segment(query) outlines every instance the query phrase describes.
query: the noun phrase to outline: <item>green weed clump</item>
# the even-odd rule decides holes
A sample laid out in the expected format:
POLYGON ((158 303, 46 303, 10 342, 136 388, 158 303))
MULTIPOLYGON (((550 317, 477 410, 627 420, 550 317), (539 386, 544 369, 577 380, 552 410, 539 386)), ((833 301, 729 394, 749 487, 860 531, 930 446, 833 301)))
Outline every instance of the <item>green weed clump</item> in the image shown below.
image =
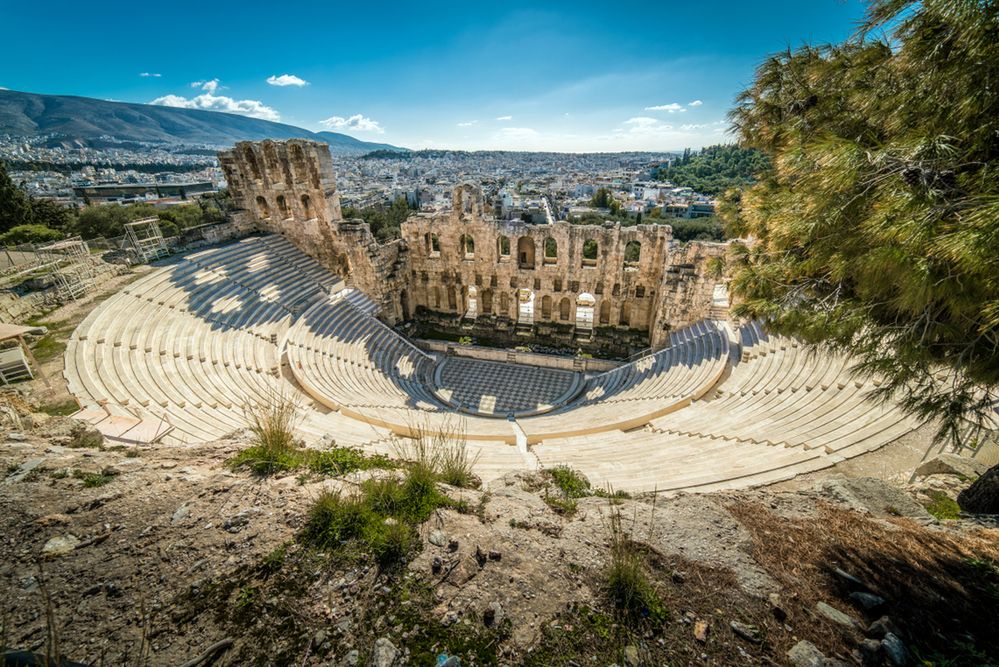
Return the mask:
POLYGON ((326 450, 306 449, 295 436, 295 430, 299 421, 298 406, 292 401, 282 396, 275 396, 266 403, 249 406, 244 409, 248 426, 252 436, 252 444, 226 463, 233 470, 245 468, 263 476, 304 468, 315 474, 338 476, 358 470, 395 467, 393 463, 383 455, 366 455, 357 448, 332 447, 326 450))
POLYGON ((663 623, 668 618, 665 606, 645 571, 644 554, 640 546, 634 542, 624 528, 619 510, 612 508, 610 513, 611 551, 611 558, 605 574, 605 589, 618 614, 633 623, 645 620, 656 623, 663 623))
POLYGON ((74 478, 82 480, 84 488, 95 488, 103 486, 111 482, 117 475, 110 472, 110 471, 98 473, 89 473, 79 470, 73 470, 72 475, 74 478))
POLYGON ((960 518, 960 507, 957 502, 942 491, 937 490, 933 490, 928 493, 931 500, 926 506, 927 511, 932 515, 939 520, 955 520, 960 518))
POLYGON ((454 506, 454 502, 437 489, 435 472, 423 465, 415 464, 408 468, 403 479, 391 478, 365 480, 358 493, 346 494, 336 491, 324 491, 311 508, 306 524, 300 535, 304 543, 322 549, 371 553, 382 565, 395 562, 406 556, 416 544, 416 526, 427 520, 437 508, 454 506))

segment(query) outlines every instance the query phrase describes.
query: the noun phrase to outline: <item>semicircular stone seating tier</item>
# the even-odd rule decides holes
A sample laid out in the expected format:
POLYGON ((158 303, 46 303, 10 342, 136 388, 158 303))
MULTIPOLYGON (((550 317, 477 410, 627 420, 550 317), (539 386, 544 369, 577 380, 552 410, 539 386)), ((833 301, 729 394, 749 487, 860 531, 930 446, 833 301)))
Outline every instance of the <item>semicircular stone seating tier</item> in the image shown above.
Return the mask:
POLYGON ((595 485, 639 491, 714 491, 778 482, 878 449, 913 430, 919 424, 895 406, 876 402, 867 397, 878 381, 861 381, 850 375, 850 358, 827 351, 810 351, 789 338, 768 336, 757 322, 751 322, 738 329, 741 357, 710 397, 656 419, 637 431, 604 434, 599 441, 577 437, 548 439, 533 449, 543 466, 573 462, 595 485))
MULTIPOLYGON (((181 443, 214 440, 246 426, 246 408, 270 402, 277 395, 284 395, 304 405, 312 401, 281 375, 278 342, 290 325, 295 313, 317 299, 325 299, 337 283, 328 272, 280 237, 253 237, 232 245, 197 252, 161 268, 126 287, 93 310, 72 334, 66 350, 64 372, 68 387, 90 415, 112 406, 122 409, 134 416, 172 426, 163 441, 181 443)), ((391 432, 320 410, 307 410, 299 429, 305 440, 316 440, 331 432, 339 444, 358 445, 392 438, 391 432)))
MULTIPOLYGON (((710 319, 672 333, 668 347, 610 371, 585 378, 577 374, 578 387, 544 402, 552 411, 507 419, 461 413, 442 399, 434 374, 451 367, 461 374, 455 357, 441 364, 374 316, 377 307, 279 236, 255 236, 236 243, 189 254, 137 280, 93 310, 71 336, 66 353, 65 374, 69 388, 83 406, 80 415, 128 415, 169 426, 164 442, 184 443, 214 440, 245 426, 245 410, 283 394, 301 404, 300 436, 315 447, 329 442, 397 456, 411 435, 461 432, 478 474, 486 481, 509 471, 568 464, 584 473, 594 485, 630 491, 698 491, 745 487, 782 480, 876 449, 917 426, 893 405, 874 403, 867 395, 878 382, 854 380, 848 357, 825 351, 812 352, 790 339, 768 336, 757 322, 733 329, 710 319)), ((470 382, 468 404, 489 392, 487 373, 470 382)))

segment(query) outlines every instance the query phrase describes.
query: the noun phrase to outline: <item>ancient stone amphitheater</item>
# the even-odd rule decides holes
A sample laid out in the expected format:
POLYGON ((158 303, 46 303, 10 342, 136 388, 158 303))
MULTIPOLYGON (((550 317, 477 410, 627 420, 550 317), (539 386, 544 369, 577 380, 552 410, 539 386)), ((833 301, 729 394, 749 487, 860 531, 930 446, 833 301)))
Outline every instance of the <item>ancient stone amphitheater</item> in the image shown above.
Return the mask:
MULTIPOLYGON (((183 444, 215 440, 245 426, 245 407, 270 403, 278 394, 295 400, 301 409, 300 437, 312 447, 339 445, 395 455, 406 440, 422 433, 462 433, 484 481, 511 471, 567 464, 585 473, 593 484, 633 492, 701 491, 744 487, 788 479, 879 448, 917 427, 895 407, 873 403, 865 396, 871 387, 851 377, 848 357, 810 352, 793 340, 768 335, 758 323, 731 321, 717 302, 704 304, 704 318, 660 327, 661 313, 648 310, 643 334, 654 344, 636 358, 598 371, 568 357, 533 366, 429 350, 392 327, 413 304, 398 303, 399 293, 385 278, 385 295, 365 281, 357 260, 342 261, 349 249, 335 250, 339 235, 355 234, 358 222, 340 221, 334 189, 305 174, 313 199, 291 194, 296 180, 285 164, 285 185, 258 178, 255 190, 239 186, 238 175, 229 175, 238 202, 265 188, 302 205, 276 221, 244 205, 245 214, 255 216, 261 234, 170 260, 98 306, 73 333, 66 353, 65 378, 83 408, 78 415, 95 423, 108 436, 126 442, 183 444), (311 224, 323 238, 309 245, 296 236, 311 224), (320 215, 314 210, 325 195, 330 203, 320 215), (384 306, 395 295, 395 309, 384 306)), ((456 321, 487 317, 466 295, 451 307, 456 321)), ((551 311, 511 323, 526 336, 559 314, 551 311)), ((677 274, 666 269, 648 292, 669 293, 677 274)), ((580 274, 566 268, 566 287, 579 277, 609 275, 584 264, 580 274)), ((420 271, 400 268, 397 255, 392 275, 419 276, 420 271)), ((492 327, 509 318, 507 313, 490 313, 492 327)), ((577 339, 589 322, 574 322, 577 339)), ((527 284, 534 269, 519 266, 527 284)), ((697 289, 710 294, 715 285, 708 282, 697 289)), ((386 253, 377 249, 368 255, 380 261, 386 253)), ((593 286, 577 285, 575 297, 593 286)), ((473 260, 471 271, 487 270, 473 260)))

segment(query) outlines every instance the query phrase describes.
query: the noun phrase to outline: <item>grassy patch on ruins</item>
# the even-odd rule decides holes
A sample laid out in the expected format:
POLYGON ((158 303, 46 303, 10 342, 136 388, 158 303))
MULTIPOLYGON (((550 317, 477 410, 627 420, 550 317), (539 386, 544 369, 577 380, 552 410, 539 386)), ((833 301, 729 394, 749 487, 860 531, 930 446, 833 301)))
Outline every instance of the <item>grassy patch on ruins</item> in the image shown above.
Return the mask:
POLYGON ((248 469, 258 475, 264 476, 301 469, 306 469, 315 474, 337 476, 360 470, 395 467, 386 456, 365 454, 356 448, 334 447, 324 450, 306 449, 294 434, 298 419, 297 405, 292 401, 278 395, 267 405, 249 406, 244 410, 251 435, 251 445, 225 463, 233 470, 248 469))
POLYGON ((579 499, 589 497, 597 497, 608 498, 613 502, 620 499, 629 498, 631 494, 621 491, 613 491, 609 489, 594 489, 584 475, 569 466, 559 465, 543 471, 546 478, 552 488, 546 489, 543 498, 550 508, 557 513, 567 516, 575 515, 579 499))
POLYGON ((961 509, 957 502, 942 491, 936 490, 930 490, 929 495, 931 500, 926 505, 926 510, 932 515, 939 520, 955 520, 960 518, 961 509))
POLYGON ((67 416, 72 414, 80 409, 75 399, 65 399, 67 400, 53 402, 40 405, 37 411, 53 416, 67 416))

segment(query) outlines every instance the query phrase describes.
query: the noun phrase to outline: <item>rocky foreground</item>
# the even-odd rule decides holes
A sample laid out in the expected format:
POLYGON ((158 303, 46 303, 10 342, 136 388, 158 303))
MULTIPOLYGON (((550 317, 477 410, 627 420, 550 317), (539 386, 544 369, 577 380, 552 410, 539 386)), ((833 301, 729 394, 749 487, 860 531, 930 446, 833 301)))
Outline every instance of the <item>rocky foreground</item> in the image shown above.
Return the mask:
POLYGON ((958 515, 951 500, 976 472, 943 462, 918 485, 901 488, 873 479, 825 478, 806 491, 755 491, 640 499, 599 497, 585 493, 571 504, 558 501, 560 490, 549 474, 511 475, 478 489, 441 488, 456 502, 419 527, 419 545, 402 563, 380 565, 363 554, 306 548, 299 538, 310 507, 324 489, 352 490, 365 478, 398 474, 376 469, 335 478, 299 473, 262 477, 229 469, 223 463, 245 447, 245 436, 190 447, 112 447, 69 418, 35 416, 0 438, 0 457, 7 473, 0 485, 0 574, 3 587, 0 644, 17 650, 55 653, 82 664, 127 665, 434 665, 521 664, 544 665, 776 664, 819 665, 985 664, 999 660, 999 638, 993 624, 999 610, 999 530, 985 518, 958 515), (615 521, 635 550, 660 605, 625 614, 608 592, 615 521))

